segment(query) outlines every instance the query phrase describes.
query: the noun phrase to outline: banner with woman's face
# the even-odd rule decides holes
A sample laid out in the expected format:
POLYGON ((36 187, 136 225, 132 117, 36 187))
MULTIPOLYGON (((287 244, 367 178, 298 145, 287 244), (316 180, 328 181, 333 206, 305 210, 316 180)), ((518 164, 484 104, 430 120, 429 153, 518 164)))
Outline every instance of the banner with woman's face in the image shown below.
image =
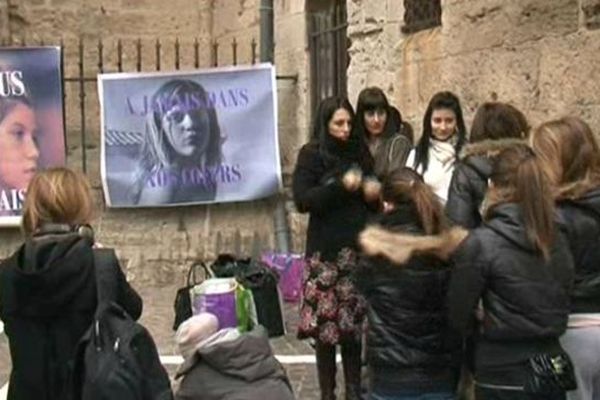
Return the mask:
POLYGON ((60 47, 25 47, 23 48, 0 48, 0 226, 14 226, 19 224, 28 184, 37 170, 65 164, 65 143, 63 109, 63 98, 60 47))
POLYGON ((189 72, 104 74, 98 78, 101 107, 102 137, 101 169, 106 203, 112 207, 150 207, 252 200, 275 194, 282 187, 277 133, 277 112, 275 75, 272 65, 223 68, 189 72))

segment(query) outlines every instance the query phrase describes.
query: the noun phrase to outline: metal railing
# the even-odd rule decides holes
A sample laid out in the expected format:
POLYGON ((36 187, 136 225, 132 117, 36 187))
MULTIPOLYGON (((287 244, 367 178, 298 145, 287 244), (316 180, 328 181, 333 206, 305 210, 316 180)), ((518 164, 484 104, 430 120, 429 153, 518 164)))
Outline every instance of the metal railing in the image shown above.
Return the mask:
MULTIPOLYGON (((97 74, 108 72, 138 72, 152 70, 158 71, 165 70, 179 70, 182 66, 182 54, 190 50, 193 55, 191 68, 204 68, 228 65, 237 65, 242 56, 245 63, 255 64, 258 60, 258 44, 255 38, 251 39, 247 47, 248 54, 240 54, 240 44, 235 37, 227 44, 214 40, 210 42, 210 50, 208 58, 201 55, 201 41, 196 37, 191 43, 183 44, 177 37, 172 44, 172 57, 167 58, 168 51, 167 47, 161 39, 156 39, 150 49, 143 45, 142 39, 126 41, 119 39, 112 43, 112 50, 116 50, 116 60, 112 63, 108 62, 106 55, 107 44, 101 39, 93 43, 86 43, 81 37, 76 43, 76 50, 74 55, 70 57, 65 56, 67 50, 73 49, 62 40, 57 43, 45 41, 41 39, 34 42, 22 38, 16 42, 8 43, 0 40, 0 46, 16 46, 20 47, 52 45, 61 47, 63 58, 62 69, 69 72, 63 75, 63 87, 66 131, 77 129, 69 124, 75 111, 71 110, 73 103, 66 97, 73 87, 77 94, 77 100, 81 153, 81 167, 83 172, 87 174, 88 166, 87 153, 89 134, 87 130, 87 111, 86 99, 88 95, 89 84, 95 84, 97 80, 97 74), (133 68, 125 68, 124 55, 129 55, 125 50, 125 44, 132 44, 134 49, 133 68), (149 65, 144 63, 149 49, 153 54, 153 62, 149 65), (229 55, 231 62, 220 64, 219 58, 224 55, 229 55), (90 65, 90 57, 96 58, 96 62, 90 65), (224 54, 229 46, 230 54, 224 54), (74 70, 76 65, 76 73, 70 73, 74 70)), ((277 79, 291 80, 296 81, 298 75, 278 75, 277 79)))

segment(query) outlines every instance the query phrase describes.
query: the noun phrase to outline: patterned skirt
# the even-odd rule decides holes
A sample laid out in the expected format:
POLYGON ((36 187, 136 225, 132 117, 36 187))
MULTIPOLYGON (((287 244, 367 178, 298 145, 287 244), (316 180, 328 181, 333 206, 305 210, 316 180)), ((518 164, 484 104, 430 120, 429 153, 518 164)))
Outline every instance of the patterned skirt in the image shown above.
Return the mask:
POLYGON ((339 253, 336 262, 321 261, 318 253, 314 255, 307 261, 304 280, 303 296, 298 334, 299 339, 313 338, 325 344, 335 345, 343 341, 350 340, 359 341, 363 331, 366 309, 366 302, 356 289, 352 281, 352 274, 356 267, 356 252, 345 247, 339 253))

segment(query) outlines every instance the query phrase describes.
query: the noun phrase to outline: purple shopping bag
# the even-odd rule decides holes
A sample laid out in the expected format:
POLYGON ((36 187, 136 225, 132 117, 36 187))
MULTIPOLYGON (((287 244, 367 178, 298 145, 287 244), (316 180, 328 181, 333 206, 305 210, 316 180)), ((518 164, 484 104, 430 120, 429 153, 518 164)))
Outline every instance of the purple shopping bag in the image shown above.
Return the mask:
POLYGON ((237 283, 234 278, 212 278, 206 280, 200 284, 191 289, 193 315, 195 315, 203 312, 207 312, 215 315, 219 322, 219 329, 237 327, 238 321, 236 310, 236 293, 237 283))
POLYGON ((264 253, 261 259, 264 263, 277 272, 279 276, 279 280, 278 285, 284 300, 288 302, 297 302, 301 299, 303 273, 305 261, 303 256, 295 254, 264 253))

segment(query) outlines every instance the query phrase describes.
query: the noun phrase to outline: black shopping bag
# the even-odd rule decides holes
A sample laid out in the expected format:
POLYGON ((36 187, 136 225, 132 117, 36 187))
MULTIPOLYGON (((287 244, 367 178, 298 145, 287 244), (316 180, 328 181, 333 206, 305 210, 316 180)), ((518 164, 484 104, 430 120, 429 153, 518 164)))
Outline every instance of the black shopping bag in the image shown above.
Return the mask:
POLYGON ((263 263, 252 260, 243 262, 244 267, 239 269, 236 277, 241 284, 246 288, 251 290, 254 300, 256 310, 257 322, 266 328, 270 337, 277 337, 285 334, 285 328, 281 298, 278 287, 278 278, 275 272, 274 272, 263 263))

